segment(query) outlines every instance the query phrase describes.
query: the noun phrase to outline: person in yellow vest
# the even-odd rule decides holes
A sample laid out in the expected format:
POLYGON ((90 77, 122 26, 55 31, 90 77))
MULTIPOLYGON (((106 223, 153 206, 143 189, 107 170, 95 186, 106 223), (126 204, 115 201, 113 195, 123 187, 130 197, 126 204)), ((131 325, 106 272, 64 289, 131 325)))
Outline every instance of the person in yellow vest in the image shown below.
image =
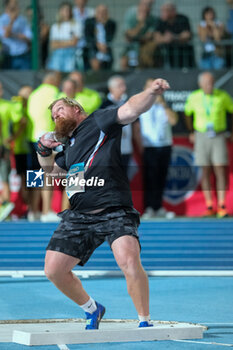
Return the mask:
MULTIPOLYGON (((187 117, 188 126, 191 131, 190 140, 194 142, 195 158, 196 165, 202 167, 202 189, 204 194, 206 205, 206 210, 203 216, 214 216, 216 213, 214 209, 211 188, 211 174, 212 166, 216 179, 216 186, 218 206, 217 211, 217 217, 222 218, 228 216, 225 199, 226 191, 226 179, 225 168, 228 163, 228 158, 226 142, 227 120, 227 113, 233 113, 233 101, 230 95, 224 91, 214 87, 215 80, 213 75, 209 72, 204 72, 199 75, 198 80, 200 89, 196 90, 189 95, 185 105, 185 114, 187 117), (193 118, 193 123, 192 120, 191 115, 193 118)), ((233 128, 230 139, 233 141, 233 128)))
MULTIPOLYGON (((52 72, 45 75, 41 85, 36 88, 29 97, 28 102, 28 115, 32 125, 29 137, 31 148, 31 165, 30 169, 35 170, 41 169, 37 159, 36 148, 36 142, 41 135, 45 132, 49 132, 54 130, 54 123, 50 116, 50 112, 47 107, 57 98, 59 94, 60 74, 56 72, 52 72)), ((40 220, 44 222, 49 222, 58 221, 58 216, 51 210, 52 191, 48 190, 44 187, 41 192, 39 189, 33 189, 32 211, 28 215, 28 220, 31 221, 40 220), (42 198, 42 214, 40 215, 39 205, 40 201, 40 195, 42 198)))
POLYGON ((11 133, 10 135, 11 119, 11 105, 10 101, 5 100, 2 98, 3 94, 3 87, 0 81, 0 179, 1 184, 0 193, 0 221, 5 220, 14 208, 14 204, 10 202, 9 174, 11 170, 10 155, 10 139, 11 133))
POLYGON ((77 86, 75 98, 83 107, 88 116, 89 115, 99 108, 102 102, 102 100, 100 94, 96 91, 92 89, 90 89, 84 86, 84 81, 82 73, 77 71, 74 71, 69 74, 69 78, 77 83, 77 86))
POLYGON ((25 85, 20 88, 18 92, 18 96, 13 96, 11 100, 12 100, 11 116, 12 124, 12 134, 11 138, 12 144, 12 150, 14 154, 15 160, 15 165, 17 173, 21 179, 21 185, 20 190, 21 196, 25 204, 28 204, 30 211, 30 203, 31 197, 28 190, 26 188, 26 172, 28 168, 28 159, 30 152, 30 148, 27 135, 28 131, 32 128, 27 114, 27 102, 30 94, 32 93, 33 89, 31 86, 27 86, 25 85))

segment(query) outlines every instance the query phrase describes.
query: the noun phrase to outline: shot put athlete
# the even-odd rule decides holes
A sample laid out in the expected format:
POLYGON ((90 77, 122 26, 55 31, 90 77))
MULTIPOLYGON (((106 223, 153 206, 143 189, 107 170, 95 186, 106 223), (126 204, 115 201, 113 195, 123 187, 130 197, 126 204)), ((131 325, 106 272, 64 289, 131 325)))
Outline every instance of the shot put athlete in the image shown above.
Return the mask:
POLYGON ((133 208, 130 189, 127 176, 121 164, 120 144, 122 127, 126 124, 131 123, 152 106, 156 95, 160 95, 169 88, 168 81, 161 79, 156 79, 149 88, 131 97, 125 104, 118 108, 99 110, 87 117, 82 107, 77 101, 67 98, 62 98, 54 101, 50 107, 55 124, 55 134, 49 133, 44 134, 38 141, 38 158, 42 168, 50 175, 67 172, 67 179, 79 179, 78 184, 69 181, 66 189, 70 202, 71 208, 60 213, 61 222, 55 231, 48 245, 45 260, 45 275, 54 283, 56 287, 85 311, 87 320, 86 329, 98 329, 99 323, 105 312, 104 306, 94 300, 84 289, 79 279, 71 271, 77 264, 82 266, 87 262, 94 250, 107 239, 117 263, 123 272, 126 279, 128 292, 138 313, 139 321, 139 327, 147 327, 151 326, 149 310, 149 294, 148 279, 140 260, 140 247, 137 229, 139 222, 138 212, 133 208), (56 154, 51 150, 61 144, 60 140, 66 138, 65 146, 61 152, 56 154), (96 180, 90 182, 92 186, 88 185, 88 180, 93 178, 96 180))

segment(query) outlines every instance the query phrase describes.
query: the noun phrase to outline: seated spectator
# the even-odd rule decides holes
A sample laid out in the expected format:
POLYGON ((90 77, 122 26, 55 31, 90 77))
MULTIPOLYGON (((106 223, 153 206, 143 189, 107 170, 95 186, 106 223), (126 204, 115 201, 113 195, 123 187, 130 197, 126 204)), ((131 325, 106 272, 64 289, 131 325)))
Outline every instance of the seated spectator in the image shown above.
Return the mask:
POLYGON ((79 40, 77 45, 76 56, 76 64, 78 69, 82 71, 86 70, 85 69, 85 65, 83 57, 83 50, 85 46, 84 29, 85 22, 87 18, 91 18, 94 17, 95 12, 93 8, 86 6, 88 1, 89 0, 74 0, 73 15, 74 18, 76 22, 78 22, 81 26, 81 36, 79 40))
POLYGON ((52 25, 50 32, 50 43, 51 53, 47 65, 48 69, 66 73, 71 71, 75 69, 76 61, 75 55, 77 43, 81 35, 81 28, 80 24, 74 21, 72 13, 72 5, 68 2, 64 2, 59 6, 58 17, 58 21, 52 25))
POLYGON ((231 36, 232 40, 233 38, 233 0, 226 0, 226 1, 228 4, 230 9, 229 12, 229 17, 227 21, 227 28, 226 26, 227 31, 231 36))
POLYGON ((216 69, 220 69, 225 66, 224 51, 224 46, 217 46, 216 43, 220 42, 224 37, 225 33, 225 29, 223 23, 216 19, 216 15, 214 9, 211 7, 205 7, 202 12, 202 20, 199 24, 198 29, 198 34, 200 39, 203 43, 203 50, 202 57, 200 63, 200 68, 205 70, 216 69))
MULTIPOLYGON (((40 7, 39 6, 37 10, 38 12, 38 20, 39 30, 40 50, 40 63, 43 68, 45 67, 48 56, 49 42, 49 38, 50 26, 44 21, 44 17, 42 11, 40 7)), ((28 20, 30 26, 32 26, 33 16, 33 10, 31 5, 26 8, 26 16, 28 20)))
POLYGON ((156 29, 155 34, 155 39, 157 44, 161 48, 164 62, 163 63, 164 67, 175 68, 185 68, 194 66, 194 52, 193 47, 190 42, 192 35, 189 20, 186 16, 177 13, 175 5, 171 3, 166 3, 161 6, 161 12, 159 22, 156 29))
POLYGON ((70 79, 75 81, 77 85, 75 99, 81 104, 85 111, 88 115, 92 113, 99 108, 102 102, 102 100, 100 94, 96 91, 92 89, 87 88, 84 84, 84 81, 82 73, 77 71, 75 71, 71 73, 70 72, 69 77, 70 79))
POLYGON ((25 69, 31 69, 30 46, 31 42, 32 34, 31 30, 26 18, 19 14, 19 9, 17 0, 4 0, 5 9, 4 13, 0 17, 0 39, 2 43, 2 47, 3 59, 2 67, 5 69, 16 69, 20 70, 25 69))
POLYGON ((229 14, 226 26, 226 38, 228 41, 226 45, 225 46, 225 60, 226 62, 225 67, 230 68, 233 66, 233 46, 232 42, 233 36, 233 0, 226 0, 226 1, 229 6, 229 14))
POLYGON ((112 65, 113 61, 112 49, 111 48, 111 43, 115 35, 116 29, 116 22, 109 18, 108 10, 107 6, 102 4, 97 6, 95 13, 95 17, 87 19, 85 23, 85 28, 84 30, 86 43, 86 47, 84 51, 84 56, 85 62, 88 62, 88 66, 85 68, 90 68, 95 71, 102 69, 110 69, 112 65))
POLYGON ((126 13, 125 20, 125 36, 128 43, 127 44, 122 56, 121 61, 121 68, 124 70, 128 68, 133 68, 138 66, 143 67, 152 67, 159 66, 159 63, 155 56, 156 43, 155 42, 153 33, 154 33, 156 27, 157 19, 151 15, 152 2, 148 0, 140 0, 140 1, 136 10, 132 7, 131 11, 126 13))

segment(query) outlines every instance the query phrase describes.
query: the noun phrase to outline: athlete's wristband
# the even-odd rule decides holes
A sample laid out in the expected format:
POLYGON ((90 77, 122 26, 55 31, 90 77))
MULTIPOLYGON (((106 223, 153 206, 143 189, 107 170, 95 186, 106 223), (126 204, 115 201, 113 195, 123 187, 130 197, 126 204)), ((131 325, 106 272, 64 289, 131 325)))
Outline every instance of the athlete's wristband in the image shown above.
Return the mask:
POLYGON ((51 155, 52 153, 52 149, 45 146, 44 146, 40 140, 39 138, 37 145, 37 152, 40 156, 45 157, 47 157, 51 155))

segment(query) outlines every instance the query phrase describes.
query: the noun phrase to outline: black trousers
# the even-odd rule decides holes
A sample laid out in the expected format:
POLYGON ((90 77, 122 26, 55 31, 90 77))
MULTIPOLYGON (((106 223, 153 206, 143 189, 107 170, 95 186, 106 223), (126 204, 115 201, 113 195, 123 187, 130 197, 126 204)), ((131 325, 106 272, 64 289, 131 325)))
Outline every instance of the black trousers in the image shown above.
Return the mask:
POLYGON ((144 151, 143 157, 144 165, 143 163, 144 169, 144 202, 145 208, 150 207, 157 211, 162 205, 163 192, 165 187, 167 174, 171 156, 172 146, 167 146, 165 147, 146 147, 144 151))

